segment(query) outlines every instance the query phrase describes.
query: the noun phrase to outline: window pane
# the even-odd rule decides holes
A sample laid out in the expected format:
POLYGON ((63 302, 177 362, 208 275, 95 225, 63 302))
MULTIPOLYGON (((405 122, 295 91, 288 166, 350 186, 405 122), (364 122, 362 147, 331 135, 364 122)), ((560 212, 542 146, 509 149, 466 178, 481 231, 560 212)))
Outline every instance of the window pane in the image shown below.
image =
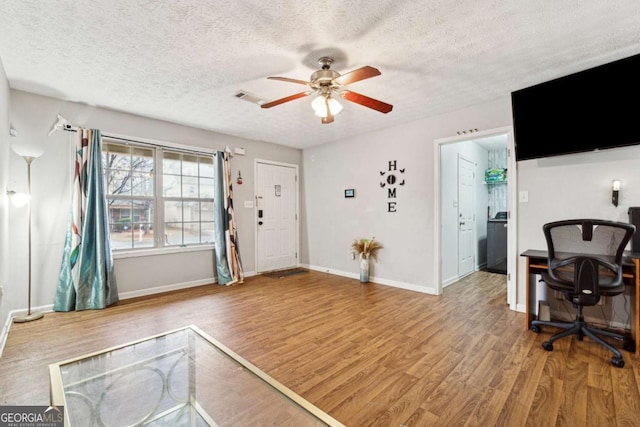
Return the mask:
POLYGON ((115 195, 131 195, 131 186, 130 175, 129 171, 117 170, 111 169, 107 169, 107 188, 108 194, 115 195))
POLYGON ((114 143, 104 143, 102 147, 103 147, 103 152, 107 152, 111 154, 118 154, 125 155, 125 157, 128 157, 130 152, 130 147, 126 145, 114 143))
POLYGON ((213 159, 210 157, 200 157, 200 169, 199 173, 201 177, 204 177, 213 178, 213 159))
POLYGON ((200 244, 200 226, 199 222, 184 222, 184 244, 200 244))
POLYGON ((214 203, 212 202, 207 202, 203 201, 201 202, 201 206, 200 217, 201 221, 213 221, 214 219, 214 203))
POLYGON ((163 174, 163 195, 166 197, 181 197, 181 181, 180 176, 163 174))
POLYGON ((132 226, 131 222, 132 200, 109 199, 107 201, 109 218, 110 240, 112 249, 116 249, 131 248, 131 244, 132 236, 131 232, 132 226))
POLYGON ((165 207, 164 212, 165 222, 182 222, 183 218, 182 213, 182 201, 165 201, 164 205, 165 207))
POLYGON ((138 173, 139 172, 134 172, 131 177, 132 195, 137 196, 145 196, 152 197, 154 193, 154 180, 152 175, 148 172, 138 173))
POLYGON ((108 194, 119 195, 139 195, 151 197, 154 195, 153 180, 153 150, 148 148, 132 147, 112 143, 108 143, 103 146, 103 159, 105 170, 105 178, 108 194))
POLYGON ((152 200, 133 200, 132 204, 133 208, 133 222, 138 223, 149 223, 153 224, 154 214, 154 204, 152 200))
POLYGON ((182 223, 165 223, 165 229, 164 244, 168 246, 182 245, 182 223))
POLYGON ((103 156, 104 164, 104 169, 131 170, 130 151, 129 147, 114 145, 116 144, 108 144, 105 149, 103 145, 103 154, 106 148, 107 153, 103 156))
POLYGON ((201 243, 213 243, 214 241, 214 223, 212 222, 201 222, 201 243))
POLYGON ((153 236, 154 238, 152 223, 134 223, 132 232, 133 234, 133 247, 136 248, 153 247, 154 243, 153 236))
POLYGON ((198 176, 198 156, 185 154, 183 155, 182 170, 182 174, 185 176, 198 176))
POLYGON ((179 153, 171 152, 166 152, 166 150, 163 154, 163 173, 168 174, 179 175, 181 172, 181 156, 179 153))
POLYGON ((185 201, 183 204, 183 218, 184 222, 200 221, 199 202, 193 201, 185 201))
POLYGON ((198 177, 190 177, 182 176, 182 198, 198 198, 198 177))
POLYGON ((213 186, 213 179, 207 178, 200 178, 200 198, 213 198, 214 187, 213 186))
POLYGON ((153 171, 153 150, 148 148, 132 147, 132 154, 131 169, 135 171, 147 172, 148 173, 153 171))

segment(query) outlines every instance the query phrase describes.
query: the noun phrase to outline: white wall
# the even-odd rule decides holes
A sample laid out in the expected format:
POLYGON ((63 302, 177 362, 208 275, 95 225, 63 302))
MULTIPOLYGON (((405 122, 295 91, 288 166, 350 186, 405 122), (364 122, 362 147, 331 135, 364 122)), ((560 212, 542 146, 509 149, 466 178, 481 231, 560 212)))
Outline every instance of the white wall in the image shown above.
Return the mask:
MULTIPOLYGON (((455 135, 458 130, 476 128, 482 130, 511 125, 510 99, 506 97, 496 101, 383 130, 304 150, 304 207, 306 214, 302 229, 306 234, 302 251, 302 260, 314 268, 351 274, 357 274, 358 264, 350 258, 350 244, 354 238, 375 236, 384 246, 380 253, 380 261, 374 265, 373 275, 377 281, 424 292, 435 293, 434 272, 434 195, 434 140, 455 135), (388 161, 396 160, 398 168, 405 168, 405 186, 397 188, 396 213, 387 213, 387 191, 379 186, 382 178, 379 172, 388 170, 388 161), (342 192, 347 188, 356 188, 356 199, 345 199, 342 192)), ((403 114, 400 109, 389 114, 403 114)))
MULTIPOLYGON (((564 219, 577 218, 595 218, 628 222, 628 206, 640 206, 640 146, 631 147, 605 150, 597 152, 568 155, 542 159, 518 162, 518 191, 528 191, 529 199, 528 203, 520 203, 518 209, 518 248, 519 254, 527 249, 546 249, 546 244, 541 227, 547 222, 564 219), (615 207, 611 202, 612 182, 618 178, 621 182, 619 206, 615 207)), ((524 259, 520 259, 518 267, 518 304, 525 304, 524 274, 525 264, 524 259)))
MULTIPOLYGON (((233 176, 241 169, 245 184, 234 188, 241 252, 246 271, 255 270, 253 210, 242 208, 244 200, 253 200, 253 160, 259 158, 303 165, 301 181, 301 262, 320 269, 356 275, 359 267, 350 257, 350 243, 354 238, 375 236, 384 246, 379 263, 374 265, 373 276, 377 281, 424 292, 435 292, 433 219, 434 215, 434 140, 455 135, 461 129, 494 129, 512 124, 509 97, 484 104, 325 145, 301 151, 286 147, 227 136, 207 131, 7 89, 6 78, 0 73, 0 179, 19 190, 25 186, 26 172, 23 160, 7 150, 7 109, 10 100, 11 120, 23 138, 29 138, 45 144, 46 152, 33 165, 34 223, 34 305, 51 305, 55 290, 65 229, 69 194, 69 134, 60 132, 45 138, 57 112, 80 125, 120 134, 219 149, 227 145, 245 147, 248 155, 232 159, 233 176), (405 186, 397 186, 396 212, 388 212, 387 188, 380 188, 381 172, 388 173, 389 161, 397 161, 397 167, 405 169, 405 186), (344 199, 345 188, 356 188, 356 199, 344 199)), ((546 221, 574 217, 591 217, 627 221, 627 206, 640 206, 639 146, 518 163, 518 189, 529 191, 529 202, 518 206, 518 253, 530 248, 544 249, 545 245, 541 227, 546 221), (620 207, 610 205, 612 179, 622 180, 620 207)), ((116 265, 120 290, 132 294, 172 285, 177 281, 194 282, 212 275, 211 251, 188 255, 120 259, 116 265), (188 276, 175 273, 186 271, 194 275, 188 276)), ((0 256, 0 279, 6 282, 0 314, 26 306, 26 254, 26 221, 12 206, 7 215, 6 198, 2 194, 0 210, 0 249, 11 243, 12 253, 0 256), (9 224, 3 224, 1 215, 9 218, 9 224)), ((521 309, 524 303, 524 261, 519 259, 517 303, 521 309)))
MULTIPOLYGON (((254 210, 242 207, 245 200, 254 201, 254 159, 258 158, 301 165, 301 151, 297 149, 234 137, 138 116, 36 95, 19 91, 11 91, 11 119, 23 140, 38 143, 45 147, 44 155, 33 162, 32 172, 34 241, 33 256, 33 306, 52 304, 55 293, 66 227, 71 185, 71 139, 74 133, 56 132, 50 137, 46 136, 57 114, 61 114, 75 124, 89 128, 97 128, 104 132, 215 149, 242 147, 246 149, 246 156, 236 156, 231 160, 232 174, 235 178, 240 170, 245 182, 241 185, 234 184, 235 208, 238 223, 239 245, 245 272, 255 272, 254 231, 254 210)), ((119 291, 126 296, 142 295, 150 292, 169 289, 176 285, 189 285, 209 282, 214 276, 212 250, 194 252, 116 259, 115 265, 119 291)), ((11 287, 7 294, 22 296, 27 284, 26 265, 26 224, 23 218, 12 217, 9 238, 15 248, 11 254, 11 287)), ((10 157, 11 182, 18 188, 25 186, 26 175, 24 160, 12 153, 10 157)), ((26 297, 20 299, 19 305, 14 305, 11 309, 26 308, 26 297)))
POLYGON ((10 305, 6 293, 8 288, 9 268, 9 200, 6 193, 9 175, 9 114, 10 92, 3 64, 0 57, 0 286, 2 289, 0 296, 0 355, 2 352, 5 322, 7 315, 10 310, 10 305))
POLYGON ((445 144, 441 145, 441 174, 441 252, 442 259, 441 270, 443 284, 450 283, 458 279, 458 231, 459 227, 458 214, 458 155, 473 161, 476 165, 475 184, 475 227, 476 243, 475 254, 476 270, 486 263, 486 248, 488 192, 484 180, 484 175, 488 162, 488 151, 472 141, 445 144))

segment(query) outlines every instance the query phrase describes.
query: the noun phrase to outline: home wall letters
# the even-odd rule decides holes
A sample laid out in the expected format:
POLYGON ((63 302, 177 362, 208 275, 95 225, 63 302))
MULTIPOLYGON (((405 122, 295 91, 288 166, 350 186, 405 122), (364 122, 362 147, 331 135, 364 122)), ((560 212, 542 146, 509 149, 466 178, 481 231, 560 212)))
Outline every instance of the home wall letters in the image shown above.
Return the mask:
POLYGON ((380 182, 380 187, 384 189, 386 188, 387 194, 387 212, 392 213, 397 212, 397 201, 395 200, 397 197, 397 189, 401 186, 405 185, 404 175, 406 168, 398 169, 397 164, 397 160, 392 160, 388 162, 388 171, 380 171, 380 176, 385 177, 384 181, 380 182))

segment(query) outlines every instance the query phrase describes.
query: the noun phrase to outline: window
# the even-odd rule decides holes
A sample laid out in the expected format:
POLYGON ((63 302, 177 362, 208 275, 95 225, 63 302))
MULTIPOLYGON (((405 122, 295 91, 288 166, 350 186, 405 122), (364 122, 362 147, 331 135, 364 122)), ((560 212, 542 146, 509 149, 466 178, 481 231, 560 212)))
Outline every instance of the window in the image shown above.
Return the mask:
POLYGON ((175 149, 151 147, 108 140, 103 145, 103 162, 111 236, 110 241, 112 249, 136 249, 177 246, 188 246, 213 243, 213 160, 211 156, 184 152, 175 149))
POLYGON ((167 151, 163 151, 162 198, 164 202, 164 219, 165 245, 183 245, 213 242, 213 162, 212 158, 189 154, 167 151))

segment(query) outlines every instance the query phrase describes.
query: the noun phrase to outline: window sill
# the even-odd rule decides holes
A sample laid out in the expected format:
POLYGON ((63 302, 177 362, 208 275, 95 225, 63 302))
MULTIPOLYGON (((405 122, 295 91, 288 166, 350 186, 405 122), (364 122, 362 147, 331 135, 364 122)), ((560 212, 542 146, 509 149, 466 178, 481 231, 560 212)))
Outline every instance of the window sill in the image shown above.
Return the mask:
POLYGON ((204 245, 181 247, 154 248, 134 250, 113 251, 112 254, 114 259, 120 259, 142 257, 162 255, 181 253, 208 251, 212 251, 214 248, 213 244, 207 244, 209 245, 204 245))

